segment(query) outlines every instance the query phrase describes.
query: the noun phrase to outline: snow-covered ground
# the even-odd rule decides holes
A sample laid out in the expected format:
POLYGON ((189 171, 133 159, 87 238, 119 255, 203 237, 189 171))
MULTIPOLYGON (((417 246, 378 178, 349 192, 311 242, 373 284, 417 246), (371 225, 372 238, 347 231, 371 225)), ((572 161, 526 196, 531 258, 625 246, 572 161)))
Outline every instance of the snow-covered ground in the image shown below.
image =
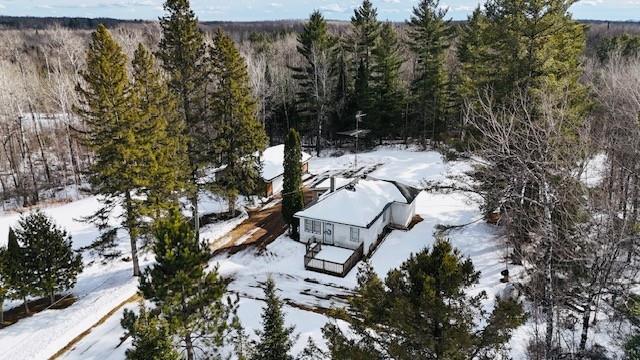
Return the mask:
MULTIPOLYGON (((303 348, 309 335, 322 347, 321 328, 329 319, 323 315, 303 309, 337 307, 344 306, 344 295, 349 294, 356 284, 356 269, 343 278, 305 271, 303 261, 305 246, 282 235, 260 253, 250 248, 230 256, 220 255, 212 260, 222 274, 233 278, 229 289, 241 296, 239 314, 244 327, 250 335, 260 326, 264 282, 271 276, 276 282, 281 297, 289 304, 285 308, 287 324, 295 326, 299 338, 295 346, 296 352, 303 348)), ((434 244, 437 224, 468 225, 448 232, 447 237, 465 256, 469 256, 481 274, 480 283, 471 290, 474 294, 484 290, 487 294, 486 308, 491 308, 495 298, 507 285, 500 283, 500 272, 507 266, 504 258, 507 250, 500 238, 500 229, 482 222, 477 200, 460 193, 438 194, 422 192, 417 199, 416 213, 425 219, 409 231, 392 231, 371 257, 370 263, 380 276, 403 263, 410 255, 434 244)), ((0 353, 0 357, 7 356, 11 359, 39 359, 48 357, 135 291, 136 281, 130 277, 128 263, 116 261, 108 264, 96 264, 89 266, 81 276, 75 292, 81 299, 68 309, 41 313, 0 331, 0 349, 10 349, 0 353)), ((399 181, 418 187, 429 181, 449 181, 448 176, 461 174, 470 169, 470 162, 443 162, 441 155, 435 152, 424 152, 393 148, 380 148, 374 151, 358 154, 358 169, 374 170, 369 175, 379 178, 399 181)), ((94 329, 65 355, 67 359, 122 359, 129 341, 119 345, 123 330, 118 326, 123 310, 119 310, 102 324, 94 329)), ((95 238, 97 232, 89 225, 77 223, 71 219, 88 214, 97 204, 95 198, 90 198, 46 211, 67 228, 81 247, 95 238)), ((354 156, 350 154, 336 157, 311 158, 310 171, 316 174, 336 174, 353 169, 354 156)), ((521 327, 512 341, 512 358, 523 359, 530 327, 521 327)), ((6 229, 17 217, 7 216, 0 218, 0 241, 6 240, 6 229)), ((229 223, 211 225, 203 230, 218 236, 232 227, 229 223)), ((516 277, 519 269, 510 268, 511 275, 516 277)), ((143 260, 148 263, 153 260, 147 255, 143 260)), ((123 235, 123 251, 126 243, 123 235)))

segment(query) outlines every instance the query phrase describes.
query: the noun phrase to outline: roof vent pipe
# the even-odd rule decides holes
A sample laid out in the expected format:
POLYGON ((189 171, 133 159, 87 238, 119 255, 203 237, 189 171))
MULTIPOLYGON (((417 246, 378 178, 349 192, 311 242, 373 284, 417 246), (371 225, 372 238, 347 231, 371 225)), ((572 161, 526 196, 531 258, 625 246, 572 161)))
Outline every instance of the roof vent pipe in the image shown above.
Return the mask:
POLYGON ((332 176, 330 178, 330 191, 332 194, 335 190, 335 178, 336 177, 332 176))

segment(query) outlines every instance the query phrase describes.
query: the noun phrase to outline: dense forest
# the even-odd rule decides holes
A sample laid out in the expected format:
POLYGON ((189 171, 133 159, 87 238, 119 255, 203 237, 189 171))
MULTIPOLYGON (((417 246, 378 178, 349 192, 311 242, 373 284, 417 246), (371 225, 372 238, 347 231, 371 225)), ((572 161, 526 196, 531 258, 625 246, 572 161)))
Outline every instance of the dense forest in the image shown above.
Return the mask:
MULTIPOLYGON (((374 4, 364 0, 349 22, 330 22, 317 10, 305 22, 199 23, 187 0, 168 0, 160 22, 109 22, 94 29, 92 20, 17 28, 6 18, 7 29, 0 31, 0 183, 4 208, 25 207, 84 191, 105 196, 104 207, 91 218, 98 223, 118 206, 122 207, 121 226, 131 238, 133 274, 140 277, 140 292, 146 300, 138 314, 126 313, 123 324, 135 342, 127 358, 148 358, 150 350, 160 358, 196 358, 202 346, 207 357, 231 338, 239 358, 289 359, 291 330, 283 326, 280 300, 271 281, 264 286, 267 302, 260 342, 249 344, 233 316, 237 304, 225 297, 226 280, 205 266, 210 255, 199 243, 199 218, 185 219, 177 209, 185 197, 197 214, 200 190, 208 190, 228 200, 230 215, 239 196, 255 190, 259 164, 255 154, 268 145, 286 142, 289 149, 302 146, 318 155, 350 142, 340 134, 358 127, 369 131, 364 146, 397 143, 438 150, 447 158, 468 157, 479 159, 464 190, 479 195, 486 218, 498 218, 510 248, 509 262, 523 266, 527 274, 515 291, 527 299, 527 315, 518 299, 497 299, 494 309, 482 309, 483 294, 471 295, 463 291, 477 282, 479 274, 444 238, 381 278, 364 265, 348 308, 335 315, 349 323, 349 332, 330 324, 323 328, 328 354, 310 343, 305 358, 364 359, 489 359, 502 357, 512 331, 530 318, 536 324, 528 348, 531 359, 604 359, 603 349, 588 344, 599 315, 634 329, 640 320, 638 286, 640 231, 640 26, 632 23, 582 23, 570 18, 567 1, 490 0, 462 22, 452 22, 436 0, 420 0, 405 23, 381 22, 374 4), (592 159, 599 156, 607 157, 603 185, 595 190, 584 185, 582 174, 592 159), (145 270, 139 268, 136 247, 142 237, 149 239, 157 262, 145 270), (207 171, 223 167, 212 180, 207 171)), ((630 358, 637 358, 640 335, 620 339, 630 358)), ((438 184, 426 184, 426 191, 447 191, 438 184)))

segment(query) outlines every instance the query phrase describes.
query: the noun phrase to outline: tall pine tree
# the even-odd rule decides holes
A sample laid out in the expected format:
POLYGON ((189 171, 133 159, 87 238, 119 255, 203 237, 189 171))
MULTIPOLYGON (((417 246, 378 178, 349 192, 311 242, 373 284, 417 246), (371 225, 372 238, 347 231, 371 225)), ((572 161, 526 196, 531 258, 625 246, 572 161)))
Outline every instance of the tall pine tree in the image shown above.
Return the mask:
POLYGON ((277 296, 275 283, 270 276, 265 285, 266 306, 263 310, 262 316, 262 330, 255 332, 259 337, 252 360, 293 360, 293 356, 289 355, 294 344, 294 339, 293 335, 294 327, 285 327, 284 314, 282 311, 282 302, 277 296))
POLYGON ((297 238, 299 233, 299 219, 293 217, 295 213, 302 210, 304 206, 304 198, 302 180, 302 153, 299 135, 295 129, 290 129, 285 143, 284 158, 283 191, 282 192, 282 211, 285 222, 289 225, 291 233, 293 238, 297 238))
POLYGON ((388 22, 382 26, 379 38, 372 52, 373 65, 372 68, 371 83, 373 92, 373 111, 370 111, 369 118, 371 121, 374 133, 381 141, 384 136, 396 136, 400 135, 402 112, 404 100, 404 95, 401 82, 400 69, 402 65, 402 59, 399 40, 394 25, 388 22))
POLYGON ((32 294, 36 294, 49 297, 51 305, 55 300, 55 294, 72 288, 76 284, 77 275, 81 272, 83 267, 81 254, 76 254, 72 248, 71 238, 66 231, 58 227, 53 221, 39 210, 20 219, 15 232, 18 242, 22 247, 24 265, 33 270, 32 284, 33 288, 32 294))
POLYGON ((133 64, 133 90, 136 100, 136 116, 140 118, 142 135, 140 139, 149 157, 145 164, 148 180, 141 192, 145 193, 145 200, 143 204, 143 213, 147 214, 153 218, 158 218, 166 214, 168 209, 177 206, 179 196, 186 187, 186 183, 189 175, 184 165, 188 162, 183 130, 184 124, 180 119, 176 105, 175 97, 170 94, 166 84, 155 63, 153 55, 140 43, 134 54, 133 64))
POLYGON ((523 92, 540 102, 540 96, 552 94, 568 98, 570 108, 565 116, 569 116, 566 122, 568 134, 574 132, 577 126, 581 125, 588 105, 586 89, 579 81, 582 74, 582 58, 585 47, 585 26, 572 19, 568 10, 573 1, 569 0, 524 0, 491 0, 485 4, 487 24, 484 34, 491 50, 485 57, 485 64, 490 70, 488 84, 493 90, 496 104, 508 104, 514 95, 523 92))
POLYGON ((316 143, 316 154, 319 155, 322 148, 321 140, 328 115, 333 109, 334 72, 333 67, 335 62, 333 58, 336 41, 329 34, 326 21, 320 11, 314 11, 298 37, 297 51, 303 58, 302 66, 293 68, 295 79, 299 82, 298 104, 301 113, 311 120, 316 143))
POLYGON ((204 35, 198 26, 198 20, 190 7, 189 0, 167 0, 163 6, 167 14, 160 19, 162 34, 157 55, 161 60, 162 66, 170 77, 169 87, 178 100, 178 107, 187 144, 190 178, 190 198, 192 205, 193 219, 196 232, 199 237, 198 196, 198 190, 201 171, 215 159, 211 145, 211 134, 215 135, 215 128, 208 120, 206 104, 205 100, 208 95, 206 91, 208 68, 204 35))
POLYGON ((261 124, 256 117, 257 109, 250 85, 246 64, 231 38, 219 29, 214 36, 211 52, 211 65, 217 84, 216 88, 212 95, 212 115, 217 123, 221 144, 218 155, 225 168, 216 177, 216 189, 228 199, 229 213, 234 215, 236 199, 241 194, 252 194, 258 187, 260 175, 259 161, 258 154, 263 151, 267 143, 267 137, 261 124))
POLYGON ((140 206, 134 198, 137 189, 147 186, 145 165, 149 159, 149 155, 144 146, 143 132, 144 125, 135 110, 136 102, 127 73, 127 59, 121 48, 115 41, 106 27, 100 24, 92 36, 86 55, 86 70, 81 73, 86 86, 77 85, 77 90, 81 97, 81 106, 78 111, 84 119, 88 129, 85 141, 94 152, 95 158, 90 171, 90 180, 93 191, 104 197, 103 206, 95 215, 94 219, 111 212, 116 205, 121 205, 124 211, 122 226, 129 232, 134 276, 138 276, 140 272, 138 261, 137 241, 140 234, 140 206))
POLYGON ((226 291, 226 282, 218 274, 216 269, 206 269, 205 265, 210 256, 206 246, 201 246, 192 228, 177 210, 171 210, 168 217, 157 222, 154 231, 153 250, 156 256, 156 263, 145 271, 144 275, 140 278, 140 290, 144 298, 154 303, 160 312, 159 316, 169 324, 169 332, 179 340, 177 346, 184 351, 188 360, 194 360, 198 349, 202 350, 204 344, 208 348, 217 349, 224 345, 225 335, 229 329, 230 320, 235 310, 235 304, 228 303, 225 297, 226 291))
POLYGON ((351 26, 352 30, 351 43, 354 73, 356 76, 353 96, 355 101, 356 109, 368 113, 372 110, 373 96, 370 83, 371 79, 372 65, 372 53, 377 43, 380 33, 381 25, 377 18, 377 10, 369 0, 364 0, 360 6, 354 10, 354 14, 351 18, 351 26))
POLYGON ((412 87, 419 125, 418 129, 423 143, 428 138, 438 141, 441 133, 447 130, 446 117, 447 92, 445 91, 447 78, 444 65, 446 49, 450 46, 451 28, 448 21, 443 20, 448 10, 440 8, 438 0, 421 0, 419 4, 413 8, 413 13, 408 25, 409 46, 416 56, 416 72, 412 87))

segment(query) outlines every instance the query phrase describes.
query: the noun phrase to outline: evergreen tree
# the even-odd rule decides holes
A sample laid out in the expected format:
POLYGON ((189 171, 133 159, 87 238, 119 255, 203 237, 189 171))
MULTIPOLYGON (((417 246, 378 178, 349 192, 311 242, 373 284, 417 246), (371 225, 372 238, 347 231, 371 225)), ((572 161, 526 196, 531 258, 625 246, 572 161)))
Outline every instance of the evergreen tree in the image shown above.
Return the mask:
POLYGON ((7 259, 7 248, 0 248, 0 328, 4 326, 4 300, 8 297, 9 293, 9 284, 6 265, 7 259))
POLYGON ((178 115, 175 98, 170 93, 160 73, 156 67, 152 54, 140 43, 134 54, 133 64, 133 92, 137 101, 137 115, 140 119, 142 126, 140 139, 149 157, 148 161, 142 165, 146 167, 144 174, 149 178, 144 189, 145 199, 143 206, 143 213, 149 214, 153 218, 158 218, 166 213, 167 209, 177 206, 179 193, 185 188, 188 177, 184 166, 187 162, 187 156, 183 132, 183 125, 178 115))
POLYGON ((316 141, 316 154, 319 155, 322 147, 321 142, 323 128, 326 123, 327 116, 333 109, 332 103, 333 99, 332 95, 334 75, 333 73, 335 41, 328 33, 326 20, 319 11, 314 11, 298 37, 297 51, 304 59, 302 66, 293 68, 295 79, 299 82, 298 104, 300 108, 300 112, 313 121, 316 141))
POLYGON ((19 300, 23 300, 23 304, 26 314, 29 314, 29 310, 27 298, 34 292, 34 283, 35 273, 33 268, 30 268, 28 262, 27 264, 24 250, 19 243, 16 235, 12 228, 10 228, 6 253, 5 272, 8 283, 11 290, 10 294, 13 299, 19 300))
POLYGON ((404 99, 400 76, 400 68, 402 64, 402 59, 399 41, 395 30, 392 23, 387 22, 382 27, 379 40, 372 52, 373 60, 372 73, 371 77, 374 96, 374 101, 373 110, 368 114, 373 124, 374 133, 381 141, 384 136, 395 135, 399 135, 398 130, 401 126, 400 120, 402 116, 402 107, 404 99))
POLYGON ((282 301, 277 297, 275 282, 269 277, 265 285, 266 306, 263 310, 262 317, 262 330, 256 332, 260 339, 255 347, 255 353, 252 360, 291 360, 294 358, 289 354, 294 344, 294 340, 292 336, 294 328, 285 326, 284 315, 282 311, 282 301))
POLYGON ((376 359, 447 359, 494 358, 504 348, 504 344, 509 340, 512 330, 524 323, 525 318, 521 305, 513 300, 498 300, 493 312, 488 317, 483 308, 482 301, 487 295, 483 292, 474 296, 467 295, 466 289, 477 283, 479 276, 469 259, 464 260, 448 241, 438 240, 431 251, 425 250, 411 257, 399 268, 390 271, 383 284, 370 266, 362 268, 359 274, 357 292, 349 301, 350 306, 346 315, 356 336, 347 338, 335 324, 327 324, 323 330, 333 358, 376 359), (486 324, 478 330, 479 322, 486 324))
POLYGON ((423 143, 429 137, 435 140, 440 140, 440 133, 447 131, 445 103, 447 103, 446 82, 447 78, 444 66, 445 52, 450 45, 451 29, 449 22, 444 20, 447 10, 439 8, 439 0, 421 0, 419 4, 413 8, 413 13, 408 25, 409 46, 416 56, 416 77, 413 82, 412 87, 421 128, 420 132, 423 143))
MULTIPOLYGON (((167 14, 160 19, 162 34, 157 55, 170 78, 169 87, 178 100, 178 108, 186 140, 189 163, 191 199, 193 214, 198 214, 198 199, 197 195, 201 170, 212 163, 215 159, 211 136, 216 134, 214 126, 208 120, 205 98, 207 97, 206 88, 208 70, 206 58, 206 49, 204 35, 198 26, 198 20, 189 5, 189 0, 167 0, 163 6, 167 14)), ((193 219, 196 232, 199 237, 199 217, 194 215, 193 219)))
POLYGON ((225 335, 229 328, 229 320, 235 310, 235 304, 225 301, 226 283, 218 274, 216 269, 206 270, 205 265, 210 256, 205 245, 198 245, 198 239, 190 225, 185 221, 177 210, 171 210, 168 217, 155 224, 153 249, 156 256, 156 264, 146 269, 140 280, 140 290, 145 299, 152 301, 160 312, 160 316, 168 322, 170 333, 179 339, 179 347, 185 350, 187 360, 193 360, 203 343, 214 349, 223 346, 225 335))
POLYGON ((356 109, 368 113, 371 111, 373 101, 370 80, 372 69, 372 53, 378 41, 380 33, 380 23, 377 19, 377 12, 370 0, 364 0, 360 6, 354 10, 354 14, 351 18, 352 32, 351 44, 356 78, 353 96, 355 100, 356 109))
POLYGON ((137 316, 133 311, 125 309, 121 325, 132 338, 132 344, 130 348, 126 350, 125 355, 127 360, 177 360, 181 359, 179 353, 173 348, 172 335, 169 330, 169 326, 166 321, 147 310, 142 301, 139 306, 140 312, 137 316))
POLYGON ((548 1, 534 0, 490 0, 485 5, 487 21, 486 30, 483 35, 491 49, 484 58, 485 65, 490 69, 488 85, 492 90, 497 104, 508 104, 514 95, 522 91, 539 101, 541 95, 556 94, 569 99, 570 108, 565 122, 570 134, 581 124, 588 104, 586 97, 586 89, 580 82, 580 78, 583 74, 581 60, 585 47, 585 27, 571 18, 568 10, 573 1, 569 0, 552 0, 548 1))
POLYGON ((283 191, 282 200, 282 211, 285 222, 289 225, 292 236, 297 239, 299 232, 299 219, 293 217, 295 213, 302 210, 304 206, 304 197, 302 179, 302 153, 299 135, 295 129, 290 129, 285 143, 284 158, 283 191))
POLYGON ((137 189, 147 186, 147 169, 145 165, 149 160, 149 154, 144 145, 144 125, 135 110, 136 100, 131 88, 127 72, 127 58, 104 25, 100 25, 92 35, 86 57, 86 70, 81 73, 86 83, 85 87, 77 86, 77 90, 81 97, 81 107, 77 110, 83 117, 88 128, 88 132, 85 141, 94 153, 94 161, 90 170, 90 180, 93 191, 105 197, 103 207, 93 216, 94 220, 107 215, 117 204, 121 205, 124 211, 123 226, 129 232, 134 276, 138 276, 140 272, 138 261, 137 241, 140 234, 140 203, 133 198, 137 189))
POLYGON ((213 117, 217 120, 221 143, 219 154, 221 161, 226 167, 216 178, 216 189, 228 199, 229 213, 234 215, 237 196, 241 194, 252 194, 257 188, 260 178, 260 172, 258 154, 266 148, 267 138, 264 130, 256 116, 256 103, 251 90, 246 64, 231 38, 218 29, 214 37, 211 52, 211 67, 217 80, 217 87, 212 96, 213 117))
POLYGON ((60 228, 42 212, 37 211, 20 219, 15 232, 18 241, 22 246, 24 265, 33 270, 33 293, 49 297, 51 305, 55 300, 55 294, 72 288, 76 284, 77 274, 81 272, 83 267, 82 256, 73 252, 71 238, 66 231, 60 228))
POLYGON ((488 66, 487 58, 490 51, 486 38, 487 26, 488 26, 486 17, 479 5, 468 18, 466 23, 460 27, 460 33, 457 40, 456 52, 458 60, 460 63, 459 69, 454 75, 454 90, 452 91, 455 95, 452 101, 453 112, 452 113, 453 120, 459 124, 462 132, 461 140, 466 143, 468 139, 466 136, 467 132, 475 132, 463 124, 465 102, 471 105, 481 96, 491 89, 488 86, 489 78, 491 71, 488 66))
POLYGON ((323 360, 327 358, 327 354, 323 350, 318 347, 310 336, 307 340, 307 344, 301 353, 298 357, 298 360, 323 360))

